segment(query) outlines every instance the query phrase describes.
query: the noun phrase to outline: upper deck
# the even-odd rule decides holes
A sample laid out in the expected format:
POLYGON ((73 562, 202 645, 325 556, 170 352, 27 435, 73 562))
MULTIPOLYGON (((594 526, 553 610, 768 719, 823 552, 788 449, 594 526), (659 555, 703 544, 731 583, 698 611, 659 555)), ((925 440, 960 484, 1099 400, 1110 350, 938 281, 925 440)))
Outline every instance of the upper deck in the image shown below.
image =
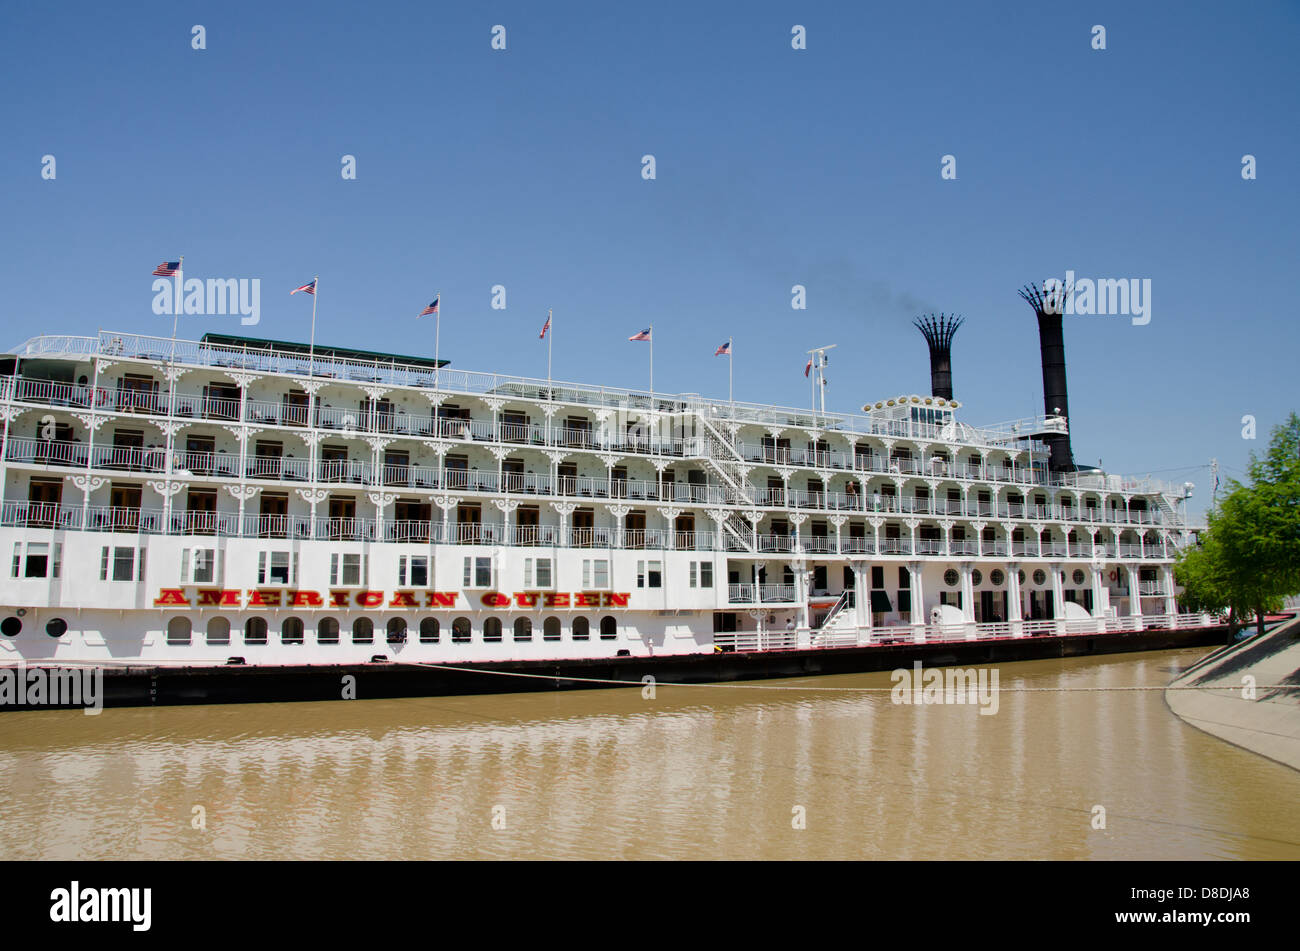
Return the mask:
MULTIPOLYGON (((672 394, 451 368, 426 358, 374 354, 323 346, 310 356, 301 345, 209 335, 197 341, 102 330, 97 336, 41 335, 28 339, 12 351, 20 359, 102 359, 166 364, 189 369, 209 369, 377 387, 464 394, 529 403, 570 405, 654 417, 697 415, 736 434, 741 427, 793 428, 823 435, 836 434, 854 442, 859 437, 914 440, 973 448, 1043 451, 1035 436, 1066 431, 1061 417, 1031 416, 990 425, 974 426, 956 421, 953 412, 960 404, 919 396, 902 396, 875 404, 879 409, 864 414, 822 413, 812 409, 704 398, 698 394, 672 394), (944 424, 896 412, 902 406, 928 407, 937 403, 947 408, 944 424)), ((1145 494, 1174 493, 1174 488, 1158 480, 1128 478, 1096 472, 1045 474, 1034 480, 1037 484, 1145 494)))

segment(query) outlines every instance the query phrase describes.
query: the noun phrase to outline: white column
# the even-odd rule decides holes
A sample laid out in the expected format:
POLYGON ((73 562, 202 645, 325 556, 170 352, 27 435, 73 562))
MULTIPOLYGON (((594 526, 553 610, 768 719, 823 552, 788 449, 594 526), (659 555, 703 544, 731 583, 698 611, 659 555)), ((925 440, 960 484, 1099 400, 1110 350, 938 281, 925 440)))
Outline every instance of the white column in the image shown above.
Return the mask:
POLYGON ((1019 577, 1020 565, 1016 563, 1010 563, 1007 567, 1008 609, 1008 618, 1012 636, 1024 636, 1023 625, 1023 610, 1019 577))
POLYGON ((1174 624, 1173 618, 1177 615, 1177 604, 1174 589, 1174 579, 1172 566, 1166 565, 1161 570, 1163 588, 1165 592, 1165 612, 1170 618, 1170 627, 1174 624))
POLYGON ((1051 588, 1053 596, 1054 629, 1059 633, 1063 628, 1062 622, 1065 617, 1062 576, 1062 566, 1058 563, 1052 563, 1049 569, 1051 577, 1051 588))
POLYGON ((1130 607, 1130 615, 1137 619, 1136 630, 1142 630, 1142 613, 1139 586, 1139 573, 1137 565, 1125 565, 1128 579, 1130 607))
POLYGON ((912 608, 912 625, 914 640, 918 643, 925 643, 925 627, 927 620, 925 606, 922 570, 922 563, 912 561, 909 565, 909 574, 912 608))

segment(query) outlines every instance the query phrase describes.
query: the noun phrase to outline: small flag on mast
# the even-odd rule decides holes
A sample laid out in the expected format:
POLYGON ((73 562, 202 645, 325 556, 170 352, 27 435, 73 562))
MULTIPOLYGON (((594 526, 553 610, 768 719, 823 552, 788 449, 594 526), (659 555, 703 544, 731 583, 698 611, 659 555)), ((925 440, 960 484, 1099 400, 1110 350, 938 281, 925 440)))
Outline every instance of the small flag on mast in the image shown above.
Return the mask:
POLYGON ((435 297, 433 301, 419 314, 418 313, 417 318, 426 316, 438 314, 440 295, 435 297))
POLYGON ((719 346, 715 352, 714 356, 730 355, 731 351, 731 342, 729 341, 719 346))
POLYGON ((153 276, 169 277, 174 276, 179 272, 181 265, 180 261, 174 262, 164 262, 157 266, 153 272, 153 276))
POLYGON ((651 330, 648 328, 640 332, 629 337, 629 341, 651 341, 651 330))
POLYGON ((291 296, 299 292, 305 292, 315 296, 316 290, 317 279, 314 278, 312 281, 298 287, 291 292, 291 296))
POLYGON ((808 377, 813 366, 813 359, 810 357, 806 365, 804 373, 805 377, 808 377))
POLYGON ((551 312, 548 310, 548 315, 539 335, 539 339, 544 339, 551 326, 551 312))

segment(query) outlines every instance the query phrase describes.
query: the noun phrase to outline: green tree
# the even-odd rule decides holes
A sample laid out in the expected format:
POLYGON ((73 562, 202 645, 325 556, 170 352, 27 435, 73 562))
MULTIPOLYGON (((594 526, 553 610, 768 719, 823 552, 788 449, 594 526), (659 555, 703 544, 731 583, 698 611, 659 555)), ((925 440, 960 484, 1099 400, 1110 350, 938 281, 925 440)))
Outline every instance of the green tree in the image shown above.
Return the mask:
POLYGON ((1285 422, 1273 430, 1269 447, 1262 456, 1252 455, 1248 467, 1249 485, 1230 480, 1227 495, 1209 515, 1209 529, 1198 548, 1185 552, 1174 568, 1184 590, 1182 600, 1191 610, 1230 611, 1230 625, 1248 611, 1254 614, 1259 633, 1263 633, 1265 613, 1280 606, 1285 596, 1300 591, 1300 418, 1293 411, 1285 422))

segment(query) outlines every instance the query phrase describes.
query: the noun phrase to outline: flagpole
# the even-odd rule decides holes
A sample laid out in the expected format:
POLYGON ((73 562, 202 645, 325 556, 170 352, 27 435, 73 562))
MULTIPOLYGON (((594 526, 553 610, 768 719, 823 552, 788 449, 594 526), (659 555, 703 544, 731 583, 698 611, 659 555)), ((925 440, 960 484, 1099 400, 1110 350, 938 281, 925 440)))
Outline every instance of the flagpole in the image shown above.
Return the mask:
POLYGON ((729 337, 728 351, 729 363, 729 401, 733 407, 733 417, 734 415, 734 394, 733 390, 734 370, 734 338, 729 337))
POLYGON ((175 276, 174 313, 172 340, 172 352, 174 360, 174 346, 177 334, 179 316, 181 307, 182 297, 183 267, 184 256, 182 255, 179 260, 177 271, 175 276))
POLYGON ((649 341, 651 345, 650 350, 650 385, 651 409, 655 408, 653 399, 654 395, 653 372, 653 351, 654 347, 653 328, 652 323, 649 328, 650 332, 650 337, 649 341))
POLYGON ((553 309, 548 309, 547 331, 548 335, 548 374, 547 378, 548 384, 548 399, 551 399, 550 393, 552 377, 552 355, 553 335, 554 331, 553 324, 553 309))
POLYGON ((318 274, 313 278, 313 304, 311 330, 309 349, 309 377, 314 375, 314 338, 316 322, 316 303, 319 289, 318 274))
POLYGON ((435 296, 438 306, 435 316, 435 389, 437 389, 440 381, 440 329, 441 303, 440 290, 435 296))

